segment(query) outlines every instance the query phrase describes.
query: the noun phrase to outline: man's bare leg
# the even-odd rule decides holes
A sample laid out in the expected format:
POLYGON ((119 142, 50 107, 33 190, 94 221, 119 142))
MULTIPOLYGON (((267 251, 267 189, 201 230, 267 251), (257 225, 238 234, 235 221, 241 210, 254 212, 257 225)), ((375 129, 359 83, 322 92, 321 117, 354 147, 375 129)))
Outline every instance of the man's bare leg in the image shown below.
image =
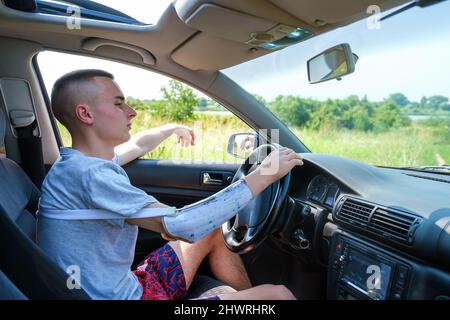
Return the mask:
POLYGON ((203 260, 209 252, 210 246, 205 240, 206 238, 192 244, 182 241, 170 241, 169 244, 172 247, 180 261, 185 279, 186 285, 186 289, 189 289, 200 265, 203 260))
MULTIPOLYGON (((216 230, 205 238, 193 244, 181 241, 171 241, 169 243, 176 253, 181 263, 186 281, 186 289, 190 287, 200 265, 204 258, 210 253, 216 250, 222 250, 217 241, 220 237, 215 233, 220 231, 216 230)), ((261 285, 252 288, 232 293, 219 294, 220 299, 227 300, 247 300, 251 299, 256 300, 286 300, 295 299, 291 292, 284 285, 261 285)), ((228 274, 226 271, 218 271, 224 269, 216 266, 216 272, 219 272, 221 277, 226 273, 226 278, 228 274)), ((239 275, 239 272, 234 273, 239 275)), ((224 245, 222 239, 222 245, 224 245)), ((242 264, 242 268, 245 269, 242 264)))
POLYGON ((213 235, 215 237, 211 240, 214 242, 214 246, 208 256, 209 265, 212 272, 217 279, 230 286, 238 291, 248 289, 252 287, 249 277, 242 260, 240 256, 232 252, 225 246, 222 234, 220 230, 216 230, 213 235))
POLYGON ((225 245, 221 231, 218 229, 212 236, 211 241, 214 241, 214 245, 208 257, 211 270, 217 279, 239 291, 220 294, 219 297, 222 300, 295 300, 296 298, 288 288, 283 285, 274 285, 266 284, 252 287, 246 270, 241 258, 238 254, 232 253, 225 245))
POLYGON ((222 300, 296 300, 295 296, 292 293, 288 288, 283 285, 272 285, 266 284, 257 286, 241 291, 230 293, 219 294, 218 297, 222 300))
POLYGON ((176 253, 181 263, 185 277, 187 289, 191 285, 192 281, 196 274, 198 269, 204 258, 208 256, 211 270, 215 277, 221 281, 237 290, 241 290, 250 288, 251 284, 244 266, 240 257, 228 250, 224 244, 219 228, 206 237, 197 242, 192 244, 181 241, 171 241, 169 243, 176 253))

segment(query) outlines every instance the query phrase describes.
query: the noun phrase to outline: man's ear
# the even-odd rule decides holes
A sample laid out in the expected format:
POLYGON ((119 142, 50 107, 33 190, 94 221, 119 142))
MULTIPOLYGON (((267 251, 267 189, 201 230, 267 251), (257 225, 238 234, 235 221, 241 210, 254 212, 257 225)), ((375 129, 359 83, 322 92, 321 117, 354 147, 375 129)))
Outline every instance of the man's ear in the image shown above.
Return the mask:
POLYGON ((92 111, 89 105, 85 104, 78 104, 75 108, 75 115, 81 122, 86 124, 89 125, 93 124, 94 118, 92 111))

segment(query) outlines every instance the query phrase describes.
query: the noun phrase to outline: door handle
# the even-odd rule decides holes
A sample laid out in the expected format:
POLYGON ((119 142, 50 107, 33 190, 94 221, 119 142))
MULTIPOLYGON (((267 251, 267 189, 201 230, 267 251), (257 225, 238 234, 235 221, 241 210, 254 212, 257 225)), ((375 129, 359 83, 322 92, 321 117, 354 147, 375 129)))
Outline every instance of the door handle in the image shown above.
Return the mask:
POLYGON ((208 185, 222 185, 224 184, 223 179, 217 179, 211 178, 210 174, 206 172, 203 172, 202 179, 202 183, 208 185))

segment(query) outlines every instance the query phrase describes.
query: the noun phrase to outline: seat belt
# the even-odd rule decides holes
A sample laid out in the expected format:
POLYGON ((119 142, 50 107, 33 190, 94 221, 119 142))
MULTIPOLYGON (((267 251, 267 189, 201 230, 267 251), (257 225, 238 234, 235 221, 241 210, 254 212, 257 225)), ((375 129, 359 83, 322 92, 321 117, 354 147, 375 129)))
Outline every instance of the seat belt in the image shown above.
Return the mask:
POLYGON ((102 209, 74 209, 70 210, 50 209, 40 209, 37 213, 37 217, 42 217, 51 219, 64 220, 94 220, 117 219, 129 219, 144 218, 162 216, 172 216, 176 215, 176 207, 164 207, 162 208, 144 208, 134 214, 128 216, 124 216, 114 212, 102 209))
POLYGON ((17 133, 18 139, 19 150, 21 158, 21 166, 22 168, 30 178, 35 185, 40 189, 45 175, 44 163, 42 149, 42 145, 36 118, 33 112, 25 111, 12 111, 10 114, 11 122, 17 133))

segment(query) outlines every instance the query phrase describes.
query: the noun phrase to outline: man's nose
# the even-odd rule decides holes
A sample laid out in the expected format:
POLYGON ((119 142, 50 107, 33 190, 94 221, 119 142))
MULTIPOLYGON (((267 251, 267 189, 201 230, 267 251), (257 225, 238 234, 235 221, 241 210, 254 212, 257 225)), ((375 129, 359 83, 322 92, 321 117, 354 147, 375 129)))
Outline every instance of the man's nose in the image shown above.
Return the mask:
POLYGON ((129 110, 129 112, 128 113, 130 118, 134 118, 137 114, 137 113, 131 106, 127 105, 129 110))

